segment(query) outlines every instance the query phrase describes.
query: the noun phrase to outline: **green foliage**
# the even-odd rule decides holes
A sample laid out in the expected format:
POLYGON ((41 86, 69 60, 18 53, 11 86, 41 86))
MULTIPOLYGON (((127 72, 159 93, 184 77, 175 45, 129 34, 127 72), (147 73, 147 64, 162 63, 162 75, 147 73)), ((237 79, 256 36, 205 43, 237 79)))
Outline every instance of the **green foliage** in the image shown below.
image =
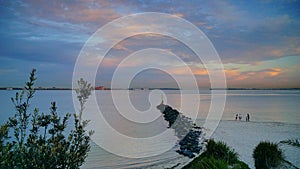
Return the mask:
POLYGON ((202 156, 213 157, 217 159, 221 159, 225 161, 225 162, 229 164, 233 164, 237 162, 238 160, 238 154, 229 148, 225 143, 221 142, 216 142, 213 140, 209 140, 206 148, 208 149, 202 154, 202 156))
POLYGON ((255 149, 254 148, 253 156, 255 163, 255 167, 259 169, 266 169, 278 167, 284 160, 282 150, 279 149, 278 144, 269 142, 265 141, 267 142, 261 142, 257 145, 255 149))
POLYGON ((248 165, 244 162, 239 160, 240 161, 238 161, 234 164, 232 165, 232 169, 250 169, 248 165))
POLYGON ((239 160, 238 159, 238 154, 229 148, 225 143, 221 142, 216 142, 213 140, 209 140, 207 145, 206 147, 206 151, 201 154, 201 155, 197 157, 190 163, 183 168, 184 169, 226 169, 230 168, 235 169, 250 169, 247 164, 239 160))
MULTIPOLYGON (((83 164, 88 152, 90 149, 90 135, 85 134, 85 127, 89 121, 82 121, 74 114, 74 128, 69 132, 65 131, 71 114, 67 113, 64 117, 59 117, 57 111, 56 103, 52 101, 50 108, 50 114, 40 113, 38 109, 34 108, 33 112, 29 114, 30 100, 33 98, 35 91, 33 86, 36 79, 35 74, 36 70, 34 68, 30 75, 29 81, 25 85, 24 90, 19 94, 17 91, 15 98, 11 98, 12 101, 16 110, 14 116, 9 118, 7 122, 0 127, 0 144, 1 148, 0 159, 0 168, 30 169, 67 168, 78 168, 83 164)), ((81 92, 79 87, 78 98, 82 98, 81 110, 83 110, 83 106, 90 94, 87 90, 91 88, 84 88, 84 92, 81 92)), ((89 86, 91 85, 86 82, 83 82, 89 86)), ((84 81, 81 79, 80 84, 84 81)))
POLYGON ((281 144, 286 144, 297 147, 300 147, 300 139, 290 139, 286 140, 280 141, 281 144))
POLYGON ((91 94, 91 90, 92 92, 93 88, 90 83, 89 83, 82 78, 78 81, 78 89, 74 90, 76 91, 78 100, 80 104, 79 115, 79 119, 81 122, 82 116, 82 114, 85 108, 84 106, 87 101, 88 98, 91 94))
POLYGON ((194 163, 193 165, 189 164, 189 165, 184 167, 183 169, 228 169, 228 165, 225 161, 221 160, 218 160, 212 157, 205 157, 200 160, 194 163))

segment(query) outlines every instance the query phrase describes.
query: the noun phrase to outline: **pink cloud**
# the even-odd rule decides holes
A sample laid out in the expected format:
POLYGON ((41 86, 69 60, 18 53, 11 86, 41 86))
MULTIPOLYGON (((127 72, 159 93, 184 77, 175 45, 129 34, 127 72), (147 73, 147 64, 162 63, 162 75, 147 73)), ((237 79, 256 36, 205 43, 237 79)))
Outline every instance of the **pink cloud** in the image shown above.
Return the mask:
POLYGON ((284 71, 280 68, 273 68, 269 69, 266 69, 257 71, 253 71, 241 72, 240 71, 236 69, 230 70, 225 70, 225 73, 227 78, 227 82, 229 87, 265 87, 269 85, 279 87, 282 77, 280 76, 283 72, 284 71))

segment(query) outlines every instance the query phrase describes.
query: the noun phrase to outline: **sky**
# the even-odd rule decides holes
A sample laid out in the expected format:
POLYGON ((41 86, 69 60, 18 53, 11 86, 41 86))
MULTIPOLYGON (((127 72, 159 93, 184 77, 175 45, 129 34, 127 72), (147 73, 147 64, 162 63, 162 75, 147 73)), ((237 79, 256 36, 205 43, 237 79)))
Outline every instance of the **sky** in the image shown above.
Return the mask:
MULTIPOLYGON (((71 87, 74 66, 81 49, 88 39, 100 28, 115 19, 132 14, 147 12, 158 12, 170 14, 187 20, 204 32, 214 46, 220 57, 224 67, 228 87, 263 88, 300 88, 300 0, 275 0, 243 1, 227 0, 223 1, 215 0, 208 1, 194 0, 181 1, 171 0, 155 0, 151 1, 143 0, 109 0, 105 1, 79 0, 54 0, 50 1, 44 0, 0 0, 0 87, 18 87, 23 86, 32 68, 36 68, 38 79, 36 85, 48 87, 71 87)), ((180 58, 188 65, 196 79, 200 88, 210 87, 209 76, 201 61, 189 48, 174 38, 155 34, 142 34, 125 39, 114 46, 109 52, 99 67, 96 79, 96 86, 103 85, 109 87, 114 72, 124 58, 137 51, 149 48, 157 48, 172 52, 180 58)), ((172 65, 164 63, 168 65, 171 74, 159 70, 151 69, 139 73, 131 82, 131 87, 177 87, 178 85, 174 79, 174 75, 184 77, 186 73, 181 65, 172 65)), ((132 67, 136 66, 138 62, 133 61, 122 70, 126 73, 132 67)), ((163 60, 159 62, 169 62, 163 60)))

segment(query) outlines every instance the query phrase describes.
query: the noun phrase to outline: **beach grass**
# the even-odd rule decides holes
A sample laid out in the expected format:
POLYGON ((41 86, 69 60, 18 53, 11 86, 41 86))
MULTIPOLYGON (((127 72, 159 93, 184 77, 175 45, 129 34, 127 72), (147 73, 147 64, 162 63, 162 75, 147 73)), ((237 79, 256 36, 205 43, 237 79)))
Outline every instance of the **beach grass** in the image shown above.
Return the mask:
POLYGON ((219 169, 226 168, 243 169, 247 169, 249 168, 247 164, 243 162, 238 159, 238 154, 232 149, 223 142, 215 142, 213 139, 209 140, 205 151, 199 156, 194 159, 194 160, 184 167, 182 168, 185 169, 197 168, 210 169, 219 169))
POLYGON ((253 155, 253 156, 255 163, 255 167, 263 169, 274 168, 278 167, 284 160, 283 154, 282 150, 278 147, 278 144, 266 141, 263 141, 258 144, 254 150, 253 155))

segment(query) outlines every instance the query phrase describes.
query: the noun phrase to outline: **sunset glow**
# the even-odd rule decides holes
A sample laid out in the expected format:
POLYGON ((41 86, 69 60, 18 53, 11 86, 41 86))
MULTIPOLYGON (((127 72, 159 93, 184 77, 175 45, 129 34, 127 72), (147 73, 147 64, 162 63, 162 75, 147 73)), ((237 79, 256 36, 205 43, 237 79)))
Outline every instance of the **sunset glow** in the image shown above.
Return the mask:
MULTIPOLYGON (((2 87, 12 86, 16 87, 21 86, 25 76, 33 67, 37 69, 41 78, 37 85, 42 86, 49 86, 70 87, 74 64, 81 49, 90 36, 101 27, 113 20, 130 14, 146 12, 158 12, 171 14, 177 17, 182 17, 196 26, 205 33, 215 47, 224 65, 228 87, 242 87, 275 88, 287 87, 300 88, 300 28, 299 1, 255 1, 249 2, 237 1, 124 1, 21 1, 0 1, 0 49, 0 75, 2 87)), ((114 70, 125 57, 139 50, 150 48, 160 48, 175 54, 188 64, 194 74, 198 78, 199 86, 209 88, 208 81, 208 73, 205 67, 192 51, 182 43, 169 37, 151 34, 146 34, 130 37, 114 46, 109 52, 101 64, 102 68, 98 73, 97 80, 98 85, 110 85, 110 78, 114 70)), ((181 65, 168 65, 168 63, 158 63, 167 65, 171 73, 184 76, 187 72, 181 65)), ((145 20, 119 32, 114 32, 114 36, 125 35, 130 31, 140 28, 144 23, 150 22, 145 20)), ((162 75, 159 71, 154 74, 147 75, 148 83, 143 85, 149 87, 157 85, 157 79, 162 75)), ((141 62, 137 60, 121 67, 130 67, 137 66, 141 62)), ((173 86, 172 81, 165 81, 166 86, 173 86)), ((100 64, 89 59, 88 64, 100 64)), ((115 37, 103 37, 104 40, 115 37)), ((151 25, 154 29, 157 25, 151 25)))

